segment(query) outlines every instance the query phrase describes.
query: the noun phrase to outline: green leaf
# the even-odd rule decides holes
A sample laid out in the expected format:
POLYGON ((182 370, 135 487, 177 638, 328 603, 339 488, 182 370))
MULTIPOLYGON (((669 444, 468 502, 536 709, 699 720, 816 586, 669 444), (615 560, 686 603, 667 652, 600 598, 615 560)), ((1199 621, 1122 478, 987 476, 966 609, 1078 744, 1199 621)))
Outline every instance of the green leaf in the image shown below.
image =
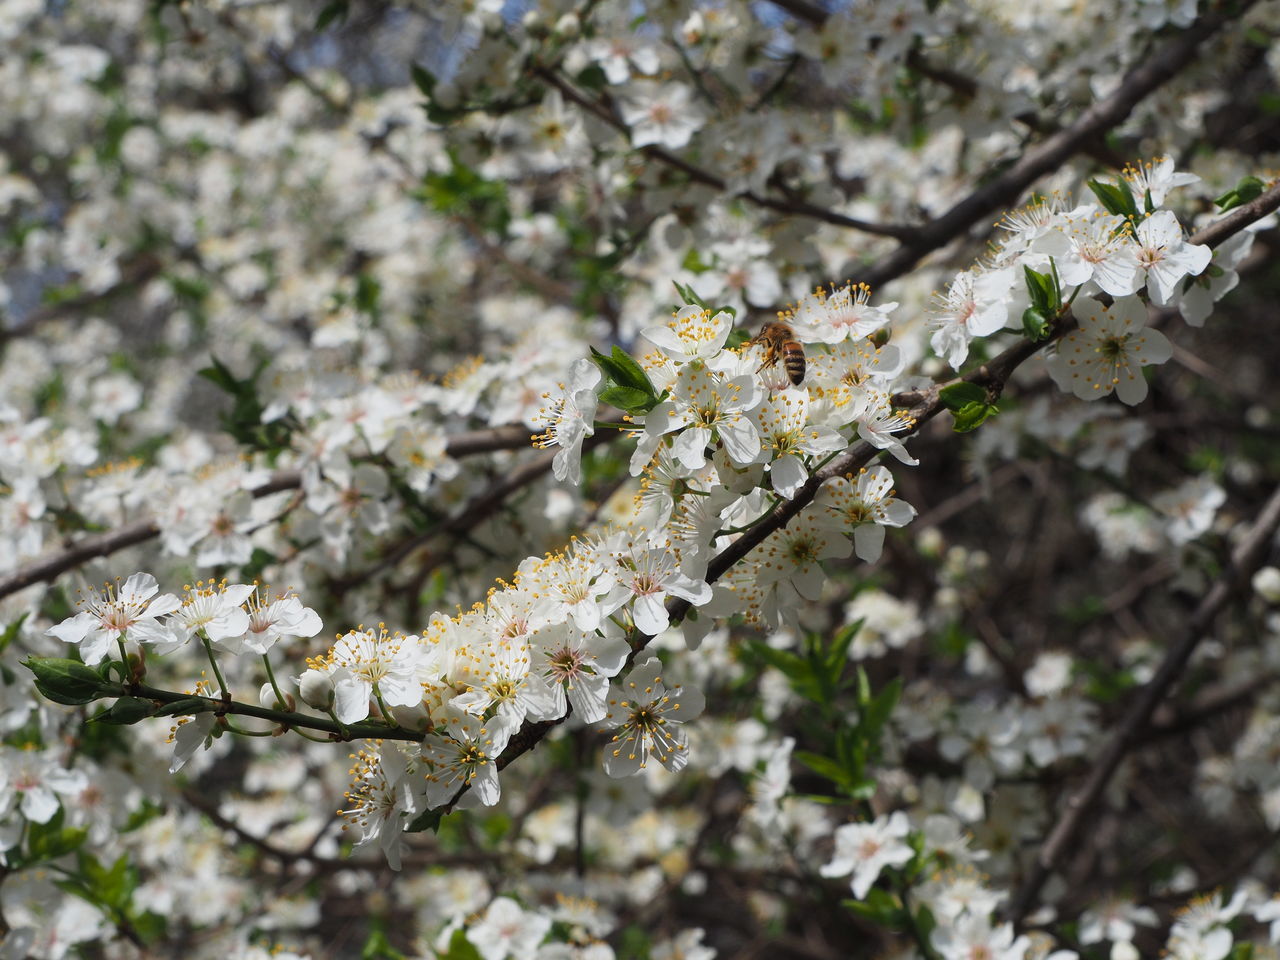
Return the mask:
POLYGON ((340 25, 346 22, 349 12, 349 0, 333 0, 324 6, 317 17, 314 28, 315 32, 321 32, 335 22, 340 25))
POLYGON ((954 412, 960 410, 970 403, 985 403, 987 396, 985 389, 967 381, 961 381, 943 388, 939 394, 939 398, 948 409, 954 412))
POLYGON ((1033 308, 1047 315, 1056 315, 1061 308, 1060 297, 1053 275, 1036 271, 1024 265, 1024 276, 1027 289, 1033 308))
POLYGON ((53 860, 77 849, 84 843, 88 833, 87 828, 64 827, 65 810, 60 806, 48 822, 43 825, 30 820, 27 826, 24 865, 53 860))
POLYGON ((1128 218, 1137 217, 1138 211, 1134 197, 1126 181, 1122 180, 1117 184, 1109 184, 1094 180, 1089 180, 1088 185, 1104 208, 1110 213, 1128 218))
POLYGON ((411 65, 411 74, 413 82, 424 96, 431 98, 435 87, 437 83, 437 79, 433 73, 416 63, 411 65))
POLYGON ((838 761, 832 758, 808 751, 796 751, 793 755, 796 760, 823 777, 842 787, 847 787, 852 784, 853 778, 850 771, 838 761))
POLYGON ((120 695, 124 690, 119 685, 105 681, 97 672, 80 661, 60 658, 29 658, 22 663, 33 672, 37 689, 48 700, 67 705, 83 705, 104 697, 120 695))
POLYGON ((862 717, 862 732, 867 740, 878 745, 882 730, 899 700, 902 690, 902 681, 900 677, 895 677, 865 706, 862 717))
POLYGON ((152 701, 134 697, 120 697, 108 708, 91 718, 92 721, 120 725, 130 725, 155 715, 158 710, 152 701))
POLYGON ((841 902, 854 912, 881 926, 896 929, 901 927, 906 918, 898 899, 887 891, 877 887, 872 887, 863 901, 846 900, 841 902))
POLYGON ((481 960, 481 956, 476 947, 467 939, 465 930, 459 929, 454 931, 447 950, 439 955, 439 960, 481 960))
POLYGON ((1044 312, 1036 307, 1030 307, 1023 311, 1022 320, 1023 330, 1028 339, 1034 342, 1039 342, 1048 336, 1050 329, 1050 324, 1044 312))
POLYGON ((977 403, 968 403, 954 414, 953 430, 958 433, 970 432, 976 429, 989 418, 998 414, 999 409, 995 404, 977 403))
POLYGON ((0 635, 0 655, 4 652, 17 637, 22 627, 29 615, 29 613, 24 612, 8 625, 0 635))
POLYGON ((433 809, 423 811, 406 826, 406 832, 424 832, 429 830, 434 833, 438 833, 444 816, 443 809, 433 809))
POLYGON ((384 930, 378 927, 371 931, 362 948, 361 955, 361 960, 406 960, 405 955, 393 947, 387 938, 384 930))
POLYGON ((616 345, 611 350, 611 358, 619 371, 621 375, 616 377, 616 382, 620 385, 647 392, 651 396, 656 393, 651 381, 639 363, 620 347, 616 345))
POLYGON ((623 386, 610 386, 601 391, 598 398, 601 402, 628 412, 646 412, 656 404, 656 398, 646 392, 623 386))
POLYGON ((1263 191, 1265 184, 1255 176, 1246 176, 1239 181, 1235 187, 1216 199, 1214 203, 1224 212, 1256 199, 1263 191))

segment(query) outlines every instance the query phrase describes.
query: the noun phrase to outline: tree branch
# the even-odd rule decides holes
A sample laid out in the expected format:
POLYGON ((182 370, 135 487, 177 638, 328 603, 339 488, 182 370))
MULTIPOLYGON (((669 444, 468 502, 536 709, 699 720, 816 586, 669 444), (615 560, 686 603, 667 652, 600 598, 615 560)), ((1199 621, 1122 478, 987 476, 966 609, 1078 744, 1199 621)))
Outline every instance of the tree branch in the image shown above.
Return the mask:
MULTIPOLYGON (((105 557, 158 536, 159 529, 155 521, 149 519, 137 521, 114 530, 86 537, 66 548, 60 553, 33 563, 16 572, 0 578, 0 599, 40 582, 50 581, 64 573, 96 558, 105 557)), ((476 454, 526 447, 530 442, 529 429, 523 425, 505 425, 490 429, 460 433, 448 438, 446 452, 456 459, 476 454)), ((252 497, 259 498, 273 493, 299 488, 302 476, 296 471, 279 471, 268 482, 252 491, 252 497)))
POLYGON ((1158 706, 1177 679, 1197 646, 1233 594, 1260 565, 1271 540, 1280 526, 1280 487, 1276 487, 1254 524, 1231 556, 1230 563, 1195 610, 1182 633, 1169 649, 1155 675, 1137 694, 1112 736, 1093 763, 1083 784, 1069 797, 1065 808, 1034 859, 1028 876, 1009 904, 1008 917, 1016 923, 1030 912, 1044 884, 1073 840, 1130 748, 1136 744, 1158 706))

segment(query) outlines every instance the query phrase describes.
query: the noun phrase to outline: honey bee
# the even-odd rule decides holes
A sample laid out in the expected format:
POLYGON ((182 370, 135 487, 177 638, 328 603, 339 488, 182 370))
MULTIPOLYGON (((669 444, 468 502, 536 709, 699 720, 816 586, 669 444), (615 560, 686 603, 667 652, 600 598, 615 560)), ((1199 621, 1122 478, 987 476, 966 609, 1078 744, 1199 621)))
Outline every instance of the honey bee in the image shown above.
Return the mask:
POLYGON ((780 357, 788 377, 793 385, 799 386, 804 381, 806 370, 806 359, 802 344, 796 340, 792 328, 783 322, 765 322, 758 335, 747 342, 747 344, 762 344, 765 348, 765 356, 759 369, 776 366, 780 357))

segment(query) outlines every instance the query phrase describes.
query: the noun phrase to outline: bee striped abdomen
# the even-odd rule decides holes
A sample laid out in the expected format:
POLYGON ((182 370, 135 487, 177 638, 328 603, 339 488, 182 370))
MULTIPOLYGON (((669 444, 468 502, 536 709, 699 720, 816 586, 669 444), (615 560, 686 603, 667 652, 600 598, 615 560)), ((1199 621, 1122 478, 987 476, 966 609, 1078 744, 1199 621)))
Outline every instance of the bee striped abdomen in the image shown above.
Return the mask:
POLYGON ((794 340, 785 342, 782 346, 784 367, 792 384, 798 386, 804 381, 806 370, 806 362, 804 349, 800 343, 794 340))

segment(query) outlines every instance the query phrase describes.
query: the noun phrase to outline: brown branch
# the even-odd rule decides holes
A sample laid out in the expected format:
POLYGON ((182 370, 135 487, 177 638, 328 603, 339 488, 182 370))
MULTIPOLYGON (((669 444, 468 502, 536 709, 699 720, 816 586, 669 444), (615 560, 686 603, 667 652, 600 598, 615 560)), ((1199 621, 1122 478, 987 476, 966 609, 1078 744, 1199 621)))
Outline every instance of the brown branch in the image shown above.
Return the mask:
MULTIPOLYGON (((111 531, 86 537, 68 546, 60 553, 31 564, 16 572, 0 578, 0 599, 37 583, 50 581, 64 573, 96 558, 105 557, 158 536, 160 530, 153 519, 137 521, 111 531)), ((528 446, 530 436, 528 428, 522 425, 507 425, 489 429, 456 434, 448 439, 446 452, 456 459, 471 455, 528 446)), ((255 498, 300 487, 301 475, 296 470, 279 471, 265 484, 251 491, 255 498)))
MULTIPOLYGON (((1151 58, 1128 73, 1113 95, 1087 109, 1071 124, 1029 150, 1013 166, 943 214, 920 227, 915 237, 858 277, 874 287, 901 276, 926 255, 965 233, 972 225, 1016 203, 1026 189, 1040 177, 1055 170, 1090 141, 1122 122, 1139 102, 1194 61, 1196 48, 1227 24, 1235 22, 1257 0, 1245 0, 1231 12, 1213 12, 1201 17, 1151 58)), ((1199 240, 1212 245, 1219 241, 1199 240)))
MULTIPOLYGON (((906 244, 917 237, 919 229, 913 226, 876 224, 850 217, 796 198, 774 198, 745 191, 736 195, 759 207, 787 214, 803 216, 874 235, 891 237, 906 244)), ((533 69, 534 75, 559 91, 564 98, 573 102, 625 135, 629 135, 630 129, 614 112, 602 103, 584 95, 575 87, 549 67, 539 66, 533 69)), ((727 181, 660 147, 649 145, 636 150, 642 155, 684 173, 693 181, 722 192, 727 189, 727 181)))
POLYGON ((1190 617, 1180 635, 1172 644, 1152 679, 1139 691, 1112 736, 1093 763, 1083 784, 1069 797, 1065 809, 1037 852, 1028 876, 1011 901, 1007 916, 1014 922, 1020 921, 1034 906, 1041 889, 1080 829, 1127 753, 1139 740, 1156 709, 1179 677, 1198 644, 1208 632, 1214 620, 1226 607, 1233 594, 1262 562, 1271 539, 1280 525, 1280 487, 1276 487, 1257 520, 1232 554, 1229 564, 1190 617))
MULTIPOLYGON (((775 531, 781 529, 816 497, 818 490, 827 480, 853 472, 871 462, 881 451, 864 442, 859 442, 808 479, 791 500, 782 500, 773 509, 711 561, 705 578, 708 583, 717 581, 775 531)), ((1022 340, 955 382, 968 382, 984 387, 993 398, 998 397, 1012 374, 1021 364, 1074 326, 1074 321, 1060 323, 1052 337, 1038 343, 1022 340)), ((1280 207, 1280 184, 1240 211, 1226 218, 1232 225, 1228 232, 1215 223, 1190 237, 1192 243, 1214 245, 1280 207)), ((944 408, 939 396, 943 383, 924 390, 898 395, 893 402, 913 404, 908 413, 916 422, 917 427, 938 414, 944 408)), ((499 762, 500 769, 537 744, 560 720, 524 726, 510 741, 499 762)), ((667 605, 672 624, 681 621, 692 606, 687 600, 677 599, 667 605)), ((633 657, 653 639, 640 634, 633 645, 633 657)))

